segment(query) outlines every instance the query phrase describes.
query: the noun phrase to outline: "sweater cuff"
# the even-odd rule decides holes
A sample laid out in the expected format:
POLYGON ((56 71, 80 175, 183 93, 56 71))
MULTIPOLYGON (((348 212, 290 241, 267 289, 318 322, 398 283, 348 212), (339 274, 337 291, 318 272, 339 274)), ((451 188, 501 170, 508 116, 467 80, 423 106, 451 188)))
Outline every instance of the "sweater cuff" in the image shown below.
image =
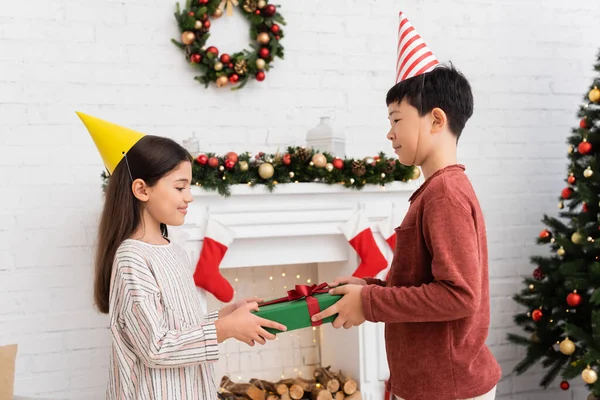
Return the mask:
POLYGON ((386 281, 380 280, 382 279, 372 278, 363 278, 367 284, 368 285, 386 286, 386 281))
POLYGON ((363 311, 366 320, 372 322, 377 322, 374 317, 372 309, 372 300, 371 302, 372 294, 372 290, 377 286, 373 285, 367 285, 363 287, 361 292, 363 311))
POLYGON ((217 333, 216 326, 214 322, 210 322, 202 325, 203 330, 204 334, 205 345, 206 357, 206 361, 210 362, 214 362, 219 360, 219 345, 217 339, 217 333))

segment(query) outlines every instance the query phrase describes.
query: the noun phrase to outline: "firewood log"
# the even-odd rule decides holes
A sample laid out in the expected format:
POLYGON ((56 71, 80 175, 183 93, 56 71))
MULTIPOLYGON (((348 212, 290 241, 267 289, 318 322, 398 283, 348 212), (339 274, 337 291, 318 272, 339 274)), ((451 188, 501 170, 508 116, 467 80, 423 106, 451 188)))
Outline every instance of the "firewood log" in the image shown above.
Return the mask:
POLYGON ((304 389, 300 385, 293 383, 289 388, 289 394, 291 398, 295 400, 299 400, 303 398, 304 394, 304 389))
POLYGON ((289 392, 287 392, 282 395, 281 395, 280 399, 283 400, 291 400, 291 398, 289 392))
POLYGON ((335 393, 334 398, 336 400, 344 400, 346 396, 345 395, 343 391, 339 391, 335 393))
POLYGON ((262 390, 267 391, 265 392, 275 393, 276 391, 276 387, 274 383, 268 381, 257 379, 251 379, 249 382, 262 390))
POLYGON ((357 391, 357 385, 356 381, 347 377, 340 371, 339 375, 338 373, 340 383, 340 387, 343 392, 347 395, 351 395, 357 391))
POLYGON ((360 391, 356 390, 353 394, 350 395, 345 398, 347 400, 362 400, 362 395, 360 391))
POLYGON ((295 384, 301 387, 306 392, 310 392, 312 387, 314 386, 315 382, 314 380, 310 380, 299 377, 294 379, 293 384, 295 384))
POLYGON ((274 394, 271 394, 266 397, 266 400, 280 400, 280 397, 274 394))
POLYGON ((332 393, 323 386, 319 385, 315 385, 313 389, 311 391, 311 399, 314 400, 333 400, 333 396, 332 393))
POLYGON ((282 396, 289 393, 289 386, 284 383, 279 382, 279 383, 276 384, 276 388, 275 392, 280 396, 282 396))
POLYGON ((316 368, 314 374, 317 381, 325 388, 332 393, 337 392, 340 388, 340 382, 334 373, 330 372, 329 367, 325 368, 316 368))
POLYGON ((246 396, 253 400, 265 400, 265 392, 257 387, 251 384, 247 383, 235 383, 228 378, 229 377, 224 376, 221 381, 221 387, 227 391, 237 396, 246 396))

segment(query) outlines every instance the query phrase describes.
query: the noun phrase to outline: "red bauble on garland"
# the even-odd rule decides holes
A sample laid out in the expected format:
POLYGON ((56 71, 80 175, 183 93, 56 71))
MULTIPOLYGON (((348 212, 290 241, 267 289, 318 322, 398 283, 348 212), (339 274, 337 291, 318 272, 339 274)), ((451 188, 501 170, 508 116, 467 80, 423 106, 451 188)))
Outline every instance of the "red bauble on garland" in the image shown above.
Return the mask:
POLYGON ((195 15, 193 11, 190 11, 188 14, 188 15, 193 17, 195 15))
POLYGON ((267 16, 268 17, 272 17, 276 12, 276 8, 274 5, 270 4, 263 9, 263 15, 267 16))
POLYGON ((200 154, 196 159, 199 164, 203 165, 207 164, 208 160, 208 157, 204 154, 200 154))
POLYGON ((229 169, 230 170, 234 168, 236 164, 236 162, 230 159, 226 159, 228 160, 225 160, 225 168, 229 169))
POLYGON ((280 31, 280 26, 276 24, 273 24, 270 29, 271 29, 271 32, 275 33, 273 34, 278 34, 280 31))
POLYGON ((583 155, 585 155, 591 152, 592 150, 592 145, 588 142, 585 140, 578 145, 578 152, 583 155))
POLYGON ((539 322, 542 318, 543 314, 541 310, 539 309, 537 309, 532 312, 532 319, 537 322, 539 322))
POLYGON ((200 63, 202 58, 200 54, 192 54, 190 57, 190 61, 193 63, 200 63))
POLYGON ((560 387, 561 389, 566 391, 567 390, 570 388, 570 384, 566 381, 562 381, 560 384, 560 387))
POLYGON ((287 153, 283 155, 282 159, 282 163, 286 166, 291 164, 291 155, 288 153, 287 153))
POLYGON ((213 168, 215 168, 219 166, 219 160, 215 157, 211 157, 208 161, 208 165, 213 168))
POLYGON ((567 297, 567 304, 571 306, 572 307, 576 307, 580 305, 581 303, 581 297, 575 290, 574 292, 569 294, 567 297))
POLYGON ((199 0, 199 4, 203 5, 208 4, 209 0, 199 0))
POLYGON ((258 71, 255 76, 257 81, 264 81, 265 77, 265 73, 262 71, 258 71))
POLYGON ((234 162, 234 164, 238 162, 238 157, 237 153, 233 152, 229 152, 225 155, 225 159, 228 160, 230 160, 234 162))
POLYGON ((334 167, 338 169, 342 169, 344 165, 344 164, 343 160, 339 158, 335 158, 332 163, 334 167))
POLYGON ((235 73, 233 74, 229 77, 229 81, 232 83, 235 83, 239 81, 239 76, 235 73))
POLYGON ((561 193, 561 197, 564 199, 569 199, 573 194, 573 189, 569 187, 565 188, 564 188, 561 193))

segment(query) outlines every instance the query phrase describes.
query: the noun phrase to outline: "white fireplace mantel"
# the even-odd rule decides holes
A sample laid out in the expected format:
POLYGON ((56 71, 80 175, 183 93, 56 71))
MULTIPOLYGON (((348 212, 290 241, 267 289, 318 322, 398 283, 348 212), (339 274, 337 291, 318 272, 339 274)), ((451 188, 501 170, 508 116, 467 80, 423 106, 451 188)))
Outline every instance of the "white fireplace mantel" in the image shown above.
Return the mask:
MULTIPOLYGON (((363 210, 368 219, 378 244, 384 255, 391 261, 391 251, 379 233, 379 223, 393 214, 403 216, 408 208, 408 199, 418 185, 414 182, 396 182, 383 186, 367 186, 359 190, 347 189, 340 185, 330 185, 319 183, 278 184, 272 193, 263 186, 236 185, 231 188, 231 197, 226 197, 196 187, 192 189, 194 200, 190 205, 185 225, 175 230, 178 240, 183 243, 192 260, 198 260, 206 224, 209 218, 214 218, 235 231, 235 237, 219 268, 239 268, 313 263, 317 265, 319 282, 329 281, 337 276, 349 276, 356 268, 360 260, 343 235, 340 226, 358 210, 363 210)), ((331 365, 334 370, 342 369, 357 379, 364 399, 380 399, 383 395, 383 384, 389 373, 385 353, 382 324, 365 323, 359 329, 333 329, 330 324, 321 327, 321 365, 331 365)))

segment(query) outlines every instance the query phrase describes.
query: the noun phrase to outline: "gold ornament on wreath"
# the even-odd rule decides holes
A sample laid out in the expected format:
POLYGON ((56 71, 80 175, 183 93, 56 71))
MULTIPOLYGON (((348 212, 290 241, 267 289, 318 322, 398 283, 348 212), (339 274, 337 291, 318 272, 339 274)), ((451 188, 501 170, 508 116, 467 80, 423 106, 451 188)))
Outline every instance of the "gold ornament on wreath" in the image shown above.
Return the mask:
POLYGON ((270 70, 271 64, 275 58, 284 59, 284 49, 281 44, 284 34, 281 26, 287 24, 275 6, 262 0, 191 0, 186 3, 186 8, 182 10, 177 2, 175 16, 181 33, 180 40, 171 39, 173 43, 184 51, 185 56, 190 65, 200 72, 194 79, 208 87, 212 81, 219 88, 230 86, 233 91, 245 86, 250 79, 262 82, 266 77, 266 72, 270 70), (231 54, 221 53, 217 46, 206 43, 210 36, 211 21, 222 16, 225 9, 228 16, 233 14, 233 8, 237 8, 250 23, 250 48, 235 52, 231 54))

